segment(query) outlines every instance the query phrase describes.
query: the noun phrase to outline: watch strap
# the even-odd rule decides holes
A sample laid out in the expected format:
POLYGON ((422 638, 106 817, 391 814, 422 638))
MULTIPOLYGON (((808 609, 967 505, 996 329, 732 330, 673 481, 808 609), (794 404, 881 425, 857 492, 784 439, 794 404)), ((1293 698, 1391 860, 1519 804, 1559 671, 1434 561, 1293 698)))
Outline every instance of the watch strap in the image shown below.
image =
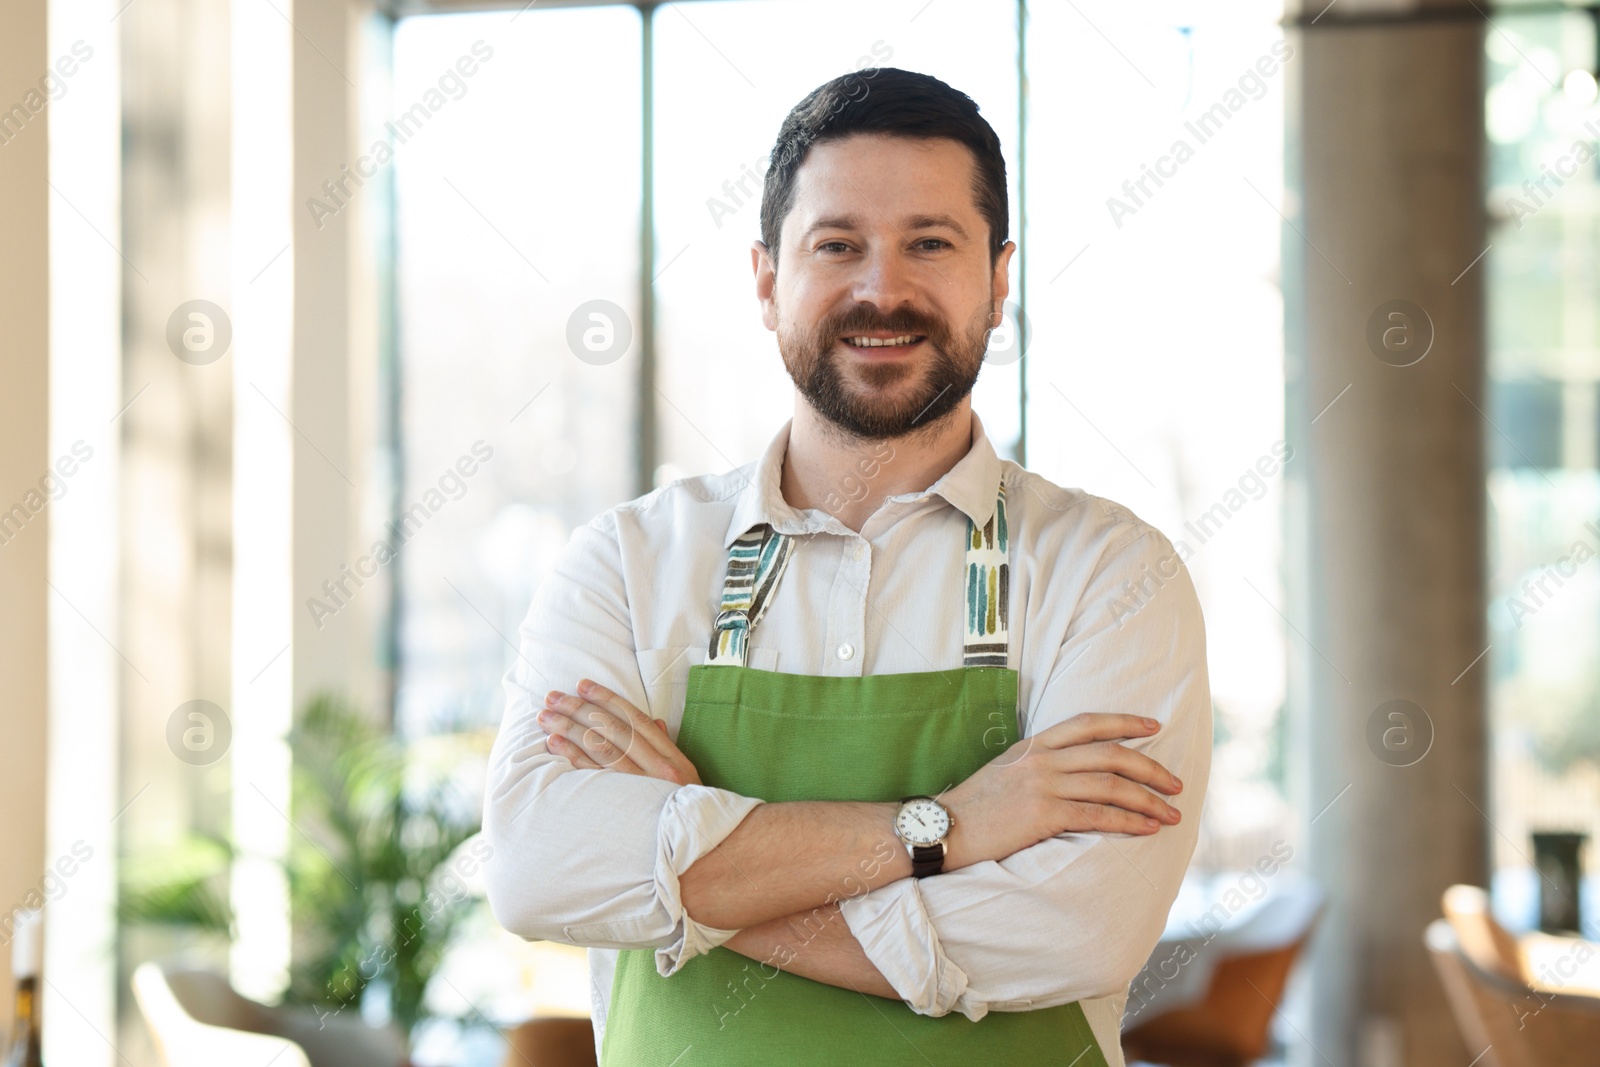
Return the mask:
POLYGON ((940 873, 943 867, 946 851, 945 842, 942 840, 931 845, 913 845, 910 850, 913 864, 913 877, 922 878, 940 873))

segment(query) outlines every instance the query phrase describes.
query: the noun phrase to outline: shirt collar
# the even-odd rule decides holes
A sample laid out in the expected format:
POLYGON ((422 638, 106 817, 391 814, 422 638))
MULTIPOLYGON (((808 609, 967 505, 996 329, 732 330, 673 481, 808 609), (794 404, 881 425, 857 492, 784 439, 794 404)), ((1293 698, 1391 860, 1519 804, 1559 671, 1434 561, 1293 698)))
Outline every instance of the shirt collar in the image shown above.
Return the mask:
MULTIPOLYGON (((739 493, 723 547, 727 550, 738 537, 759 525, 771 525, 778 533, 804 535, 836 527, 836 532, 848 532, 836 518, 820 510, 797 511, 784 500, 781 491, 781 474, 792 428, 792 418, 777 433, 758 462, 749 471, 749 481, 739 493)), ((966 515, 978 528, 986 525, 993 515, 1003 466, 977 415, 973 412, 971 445, 967 453, 928 489, 898 495, 887 499, 910 503, 936 494, 966 515)))

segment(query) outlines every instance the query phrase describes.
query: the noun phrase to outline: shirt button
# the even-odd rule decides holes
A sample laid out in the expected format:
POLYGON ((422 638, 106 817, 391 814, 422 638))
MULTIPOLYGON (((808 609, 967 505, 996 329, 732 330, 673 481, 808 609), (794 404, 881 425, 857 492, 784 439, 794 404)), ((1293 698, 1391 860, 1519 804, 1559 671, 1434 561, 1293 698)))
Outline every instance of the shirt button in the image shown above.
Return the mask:
POLYGON ((855 561, 859 561, 863 558, 865 550, 864 546, 860 544, 857 544, 853 553, 853 558, 855 561))
POLYGON ((850 643, 844 643, 839 646, 837 650, 838 657, 842 660, 849 660, 853 655, 855 650, 850 643))

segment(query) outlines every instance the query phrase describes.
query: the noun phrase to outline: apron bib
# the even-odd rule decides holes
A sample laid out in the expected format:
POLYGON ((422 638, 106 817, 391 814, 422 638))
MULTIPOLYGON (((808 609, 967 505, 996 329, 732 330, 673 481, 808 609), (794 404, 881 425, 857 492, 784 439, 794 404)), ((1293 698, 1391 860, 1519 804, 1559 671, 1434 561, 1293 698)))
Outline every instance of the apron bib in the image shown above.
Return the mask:
MULTIPOLYGON (((853 677, 806 676, 746 668, 749 638, 787 564, 794 542, 764 526, 743 535, 730 550, 725 590, 707 663, 691 668, 678 746, 699 770, 703 783, 772 802, 808 800, 887 802, 918 794, 935 796, 964 780, 1017 740, 1018 675, 1007 667, 1008 543, 1003 485, 994 516, 982 530, 968 522, 964 667, 952 670, 853 677)), ((976 1024, 957 1012, 935 1018, 916 1013, 904 1003, 812 981, 719 947, 689 961, 669 979, 658 975, 652 950, 624 950, 618 956, 602 1053, 603 1067, 798 1067, 1003 1064, 1107 1067, 1078 1003, 1024 1012, 991 1012, 976 1024)))

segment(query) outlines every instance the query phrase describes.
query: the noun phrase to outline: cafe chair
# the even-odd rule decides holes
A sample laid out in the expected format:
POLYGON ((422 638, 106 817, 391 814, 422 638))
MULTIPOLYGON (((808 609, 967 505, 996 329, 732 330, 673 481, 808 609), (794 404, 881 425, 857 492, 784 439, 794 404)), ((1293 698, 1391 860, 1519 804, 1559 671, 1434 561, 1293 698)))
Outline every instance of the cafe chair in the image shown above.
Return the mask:
POLYGON ((1448 888, 1442 896, 1442 911, 1463 953, 1480 969, 1513 982, 1523 982, 1525 971, 1522 954, 1517 938, 1497 922, 1492 915, 1489 895, 1483 888, 1458 883, 1448 888))
POLYGON ((1140 1061, 1172 1067, 1244 1067, 1264 1057, 1269 1050, 1272 1020, 1294 967, 1311 936, 1322 905, 1321 892, 1309 884, 1299 890, 1269 899, 1259 911, 1226 937, 1198 951, 1219 953, 1202 996, 1197 1002, 1170 1008, 1128 1029, 1121 1038, 1127 1062, 1140 1061))
POLYGON ((530 1020, 505 1032, 509 1047, 503 1062, 504 1067, 597 1067, 592 1023, 589 1018, 556 1017, 530 1020))
POLYGON ((1535 990, 1600 997, 1600 944, 1572 935, 1555 935, 1534 931, 1517 937, 1494 920, 1487 891, 1474 886, 1456 885, 1446 890, 1443 899, 1443 913, 1453 930, 1464 954, 1479 968, 1512 981, 1524 983, 1535 990))
POLYGON ((1534 988, 1524 981, 1506 976, 1492 952, 1486 954, 1481 940, 1469 954, 1452 920, 1434 920, 1424 933, 1425 942, 1470 1055, 1479 1055, 1485 1067, 1592 1067, 1600 1041, 1600 996, 1570 994, 1534 988))
POLYGON ((406 1045, 397 1030, 370 1028, 352 1013, 320 1016, 310 1009, 268 1007, 242 996, 219 974, 203 970, 168 968, 148 961, 135 971, 131 985, 163 1067, 213 1067, 270 1063, 275 1067, 406 1067, 406 1045))

